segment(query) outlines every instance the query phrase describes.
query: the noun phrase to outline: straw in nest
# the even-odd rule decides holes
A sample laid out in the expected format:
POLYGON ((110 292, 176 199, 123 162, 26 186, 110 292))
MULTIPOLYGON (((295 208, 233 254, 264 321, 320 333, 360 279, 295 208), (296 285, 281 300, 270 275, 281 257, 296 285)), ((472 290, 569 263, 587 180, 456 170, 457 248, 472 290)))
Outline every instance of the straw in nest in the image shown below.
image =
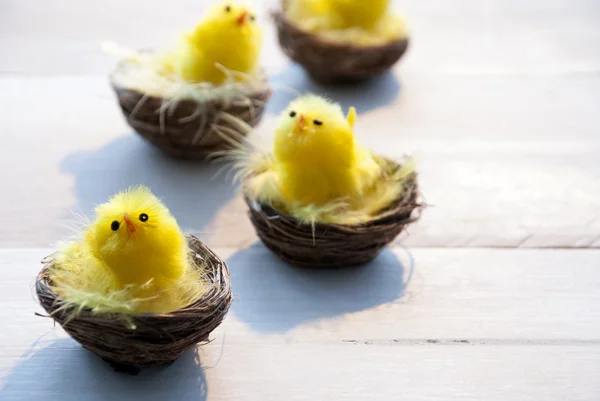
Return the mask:
POLYGON ((184 308, 172 312, 157 314, 143 313, 125 317, 117 314, 98 314, 86 308, 76 311, 71 308, 61 308, 62 301, 52 290, 52 283, 49 277, 54 264, 52 260, 48 261, 38 276, 36 284, 36 290, 40 303, 46 311, 70 335, 84 347, 111 364, 115 369, 135 373, 139 372, 139 367, 172 363, 176 359, 185 351, 194 347, 199 343, 208 341, 209 334, 222 323, 232 301, 228 266, 196 237, 188 236, 190 254, 198 263, 195 268, 203 268, 203 279, 208 288, 199 299, 184 308))
POLYGON ((411 223, 419 218, 412 212, 422 207, 418 200, 419 194, 416 173, 411 173, 404 182, 404 187, 400 197, 392 202, 389 207, 366 223, 355 225, 329 224, 320 223, 308 224, 281 212, 269 205, 261 204, 246 196, 245 200, 249 207, 249 215, 258 236, 269 249, 282 259, 295 265, 307 267, 338 267, 362 264, 373 260, 383 248, 392 241, 411 223))
POLYGON ((368 46, 343 43, 335 43, 315 34, 302 29, 287 18, 283 12, 274 12, 273 17, 277 25, 279 42, 285 54, 304 68, 316 81, 326 84, 355 82, 379 75, 392 67, 407 50, 409 43, 408 38, 401 38, 384 44, 368 46))
POLYGON ((122 111, 128 123, 142 138, 171 156, 188 159, 203 159, 216 152, 231 148, 231 139, 237 140, 248 131, 240 125, 255 126, 260 122, 267 102, 271 95, 271 90, 264 74, 250 78, 255 82, 241 83, 230 83, 227 87, 210 89, 195 89, 191 84, 184 88, 184 93, 175 98, 156 91, 149 93, 135 85, 127 85, 128 78, 136 74, 137 61, 124 61, 119 63, 111 75, 111 85, 115 92, 122 111))

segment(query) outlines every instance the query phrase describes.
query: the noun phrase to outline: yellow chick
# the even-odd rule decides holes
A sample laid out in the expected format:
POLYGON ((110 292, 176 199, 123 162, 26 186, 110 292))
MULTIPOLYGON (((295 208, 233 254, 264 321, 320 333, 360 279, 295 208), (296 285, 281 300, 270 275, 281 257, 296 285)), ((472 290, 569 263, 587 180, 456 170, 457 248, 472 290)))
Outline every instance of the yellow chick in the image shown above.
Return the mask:
POLYGON ((362 0, 290 0, 286 11, 294 20, 316 24, 316 21, 323 21, 327 25, 329 29, 344 29, 356 27, 364 28, 368 30, 372 29, 381 21, 388 11, 390 0, 372 0, 368 1, 362 0))
POLYGON ((293 101, 283 113, 276 127, 273 147, 274 171, 278 187, 285 198, 290 201, 319 205, 335 200, 359 197, 372 185, 379 175, 380 169, 370 152, 358 144, 353 133, 353 128, 356 117, 356 111, 352 106, 345 117, 340 106, 316 95, 306 95, 293 101))
POLYGON ((262 39, 262 32, 255 20, 255 14, 247 7, 232 3, 219 3, 203 18, 193 31, 183 36, 176 51, 165 59, 164 63, 167 70, 172 70, 184 80, 192 83, 203 82, 209 82, 216 85, 223 83, 227 76, 219 65, 230 71, 246 74, 253 74, 257 68, 262 39))
POLYGON ((185 236, 180 230, 176 221, 164 204, 146 187, 140 186, 119 193, 105 203, 98 206, 95 211, 96 219, 84 232, 85 247, 113 274, 121 288, 130 284, 142 286, 152 280, 150 287, 154 289, 162 287, 182 277, 188 265, 188 250, 185 236))

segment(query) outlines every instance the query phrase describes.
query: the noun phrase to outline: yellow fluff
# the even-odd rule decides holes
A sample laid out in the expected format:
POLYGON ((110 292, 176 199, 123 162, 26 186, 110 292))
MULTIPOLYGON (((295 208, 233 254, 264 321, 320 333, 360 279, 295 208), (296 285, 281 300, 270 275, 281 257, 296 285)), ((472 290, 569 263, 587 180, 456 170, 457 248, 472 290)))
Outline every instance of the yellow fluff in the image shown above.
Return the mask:
MULTIPOLYGON (((294 100, 282 114, 276 126, 272 151, 262 156, 251 154, 242 163, 246 178, 244 188, 246 195, 263 203, 271 204, 285 212, 305 222, 318 222, 348 224, 360 224, 373 218, 402 194, 405 179, 413 172, 412 162, 405 163, 401 169, 396 169, 389 161, 375 156, 359 144, 354 136, 353 129, 357 111, 351 107, 346 117, 340 106, 315 95, 307 95, 294 100)), ((243 149, 237 153, 244 155, 243 149)))
POLYGON ((371 1, 357 0, 288 0, 286 8, 286 14, 288 18, 305 30, 321 35, 331 41, 344 43, 348 42, 363 45, 379 45, 394 40, 403 38, 407 36, 406 26, 403 19, 389 10, 389 0, 375 0, 371 1))
POLYGON ((370 154, 354 141, 353 128, 356 112, 352 107, 345 118, 340 106, 315 95, 307 95, 292 102, 280 118, 276 127, 273 154, 278 176, 279 184, 285 198, 296 202, 322 204, 336 199, 360 197, 366 189, 370 187, 379 174, 379 168, 370 154))
POLYGON ((142 312, 164 312, 179 309, 198 299, 204 289, 201 280, 201 273, 190 260, 187 242, 176 221, 164 204, 145 187, 139 186, 119 193, 103 204, 96 208, 96 219, 84 231, 82 240, 61 245, 55 257, 51 275, 54 291, 70 305, 90 308, 99 312, 137 313, 142 312))
POLYGON ((333 19, 332 24, 334 28, 344 29, 354 27, 360 27, 366 29, 373 29, 376 25, 384 16, 388 11, 390 0, 372 0, 368 1, 360 0, 323 0, 323 2, 329 5, 329 9, 333 19))
POLYGON ((214 6, 209 12, 192 31, 183 35, 175 51, 167 55, 164 59, 164 66, 167 71, 172 71, 184 80, 190 82, 207 82, 218 85, 223 83, 228 77, 224 70, 232 71, 244 75, 253 75, 257 68, 262 39, 262 32, 255 20, 255 13, 247 7, 231 2, 223 2, 214 6))

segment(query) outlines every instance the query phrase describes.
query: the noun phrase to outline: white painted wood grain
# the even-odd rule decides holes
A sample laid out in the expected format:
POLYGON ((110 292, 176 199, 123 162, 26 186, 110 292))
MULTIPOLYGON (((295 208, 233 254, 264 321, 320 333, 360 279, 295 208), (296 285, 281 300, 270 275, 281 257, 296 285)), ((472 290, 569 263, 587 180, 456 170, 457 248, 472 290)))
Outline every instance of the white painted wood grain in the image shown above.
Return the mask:
MULTIPOLYGON (((407 58, 402 62, 400 70, 445 73, 554 73, 593 72, 600 68, 600 49, 595 45, 600 39, 597 23, 600 13, 600 7, 595 0, 532 0, 525 2, 518 0, 457 0, 450 2, 443 0, 398 0, 394 6, 405 15, 412 33, 413 43, 407 58)), ((58 0, 50 2, 43 0, 4 0, 0 6, 0 72, 60 74, 104 73, 111 63, 99 50, 99 44, 104 40, 112 39, 134 47, 151 47, 168 45, 183 27, 192 26, 210 2, 204 1, 176 0, 167 6, 163 3, 140 0, 119 1, 115 0, 96 1, 58 0)), ((267 12, 279 0, 253 0, 260 13, 259 21, 266 25, 264 63, 268 66, 279 66, 286 63, 277 48, 272 25, 266 16, 267 12)))
MULTIPOLYGON (((600 117, 594 105, 600 104, 600 80, 594 76, 520 76, 436 77, 418 73, 406 75, 400 90, 393 75, 362 86, 363 90, 329 89, 327 93, 347 106, 355 103, 360 111, 356 135, 376 152, 394 156, 413 153, 417 158, 423 194, 430 205, 404 242, 410 246, 595 247, 600 246, 600 137, 596 136, 600 117)), ((213 246, 241 246, 257 239, 245 215, 246 206, 224 175, 213 179, 218 167, 168 159, 141 141, 127 127, 104 76, 58 77, 28 77, 6 76, 0 79, 0 109, 4 111, 0 124, 0 162, 3 190, 0 200, 0 246, 47 246, 70 233, 63 227, 65 221, 73 218, 70 210, 91 214, 94 206, 128 185, 146 183, 164 200, 185 229, 201 234, 213 246)), ((258 133, 268 139, 271 134, 275 117, 291 97, 279 92, 274 98, 258 133)), ((289 70, 277 78, 303 91, 316 89, 299 71, 289 70)))
MULTIPOLYGON (((362 341, 428 339, 473 339, 542 340, 563 341, 574 340, 597 341, 600 321, 600 250, 561 250, 447 249, 417 248, 409 252, 401 248, 388 249, 370 265, 341 271, 297 269, 282 263, 259 243, 247 249, 219 248, 214 249, 230 266, 235 301, 226 323, 228 340, 248 344, 266 335, 272 341, 294 340, 322 342, 348 340, 362 341)), ((0 308, 0 319, 13 328, 28 327, 32 330, 19 330, 19 336, 10 331, 0 331, 0 344, 15 347, 31 343, 52 326, 47 320, 33 315, 41 311, 32 292, 34 280, 41 267, 40 260, 53 251, 49 249, 23 250, 0 250, 0 289, 7 294, 1 301, 12 306, 0 308)))
MULTIPOLYGON (((376 151, 394 155, 413 153, 418 156, 423 192, 430 207, 402 241, 411 246, 574 247, 600 246, 600 174, 598 124, 600 47, 596 46, 600 33, 595 27, 600 11, 598 3, 591 0, 516 1, 398 1, 412 28, 414 43, 405 59, 393 73, 368 84, 336 89, 315 86, 298 68, 289 64, 279 51, 271 26, 266 28, 264 63, 277 90, 260 131, 269 136, 276 113, 292 98, 281 89, 286 87, 325 94, 346 106, 357 105, 360 114, 357 127, 359 138, 376 151)), ((68 234, 62 223, 71 218, 70 209, 90 215, 93 206, 129 184, 146 183, 164 199, 184 227, 216 246, 241 246, 257 239, 244 213, 245 205, 224 179, 210 180, 217 168, 167 160, 133 136, 121 117, 105 78, 114 61, 100 53, 99 43, 108 38, 134 47, 168 43, 181 27, 193 24, 207 3, 183 0, 164 7, 138 0, 96 2, 23 0, 0 3, 0 108, 4 117, 0 121, 0 161, 3 192, 0 201, 0 246, 47 246, 68 234)), ((256 2, 264 17, 269 2, 256 2)))
POLYGON ((316 400, 482 400, 557 400, 596 401, 600 388, 597 378, 600 368, 600 346, 541 346, 533 347, 511 346, 439 346, 435 345, 413 346, 394 345, 308 344, 273 345, 266 342, 257 342, 248 347, 236 346, 230 343, 209 345, 198 355, 194 352, 188 352, 169 368, 144 371, 136 378, 112 372, 111 368, 76 345, 73 341, 64 339, 50 342, 16 365, 7 379, 1 394, 3 401, 47 400, 52 401, 107 400, 250 400, 316 400))
MULTIPOLYGON (((69 233, 61 224, 71 216, 69 209, 89 213, 95 204, 130 184, 146 183, 163 198, 186 230, 201 234, 231 266, 235 301, 225 323, 212 335, 215 341, 196 354, 190 351, 170 368, 145 371, 138 378, 116 374, 42 317, 31 290, 41 260, 51 249, 0 249, 0 400, 332 400, 597 400, 600 396, 600 299, 599 250, 413 249, 409 255, 399 247, 385 252, 372 265, 340 272, 298 270, 281 263, 258 243, 234 188, 224 179, 211 179, 218 167, 168 160, 132 135, 119 113, 105 77, 114 62, 100 52, 100 42, 110 39, 136 48, 168 44, 181 27, 193 24, 207 2, 180 0, 168 4, 146 1, 0 0, 0 222, 0 247, 46 246, 69 233)), ((260 131, 268 137, 275 116, 290 98, 280 87, 321 93, 359 110, 358 135, 369 147, 389 155, 416 154, 425 198, 432 205, 403 241, 411 246, 600 247, 600 140, 598 136, 600 92, 599 2, 592 0, 484 0, 405 0, 397 2, 411 26, 413 43, 408 54, 392 74, 365 85, 334 89, 316 86, 284 58, 277 47, 272 26, 266 28, 263 61, 277 90, 260 131)), ((264 18, 266 2, 257 2, 264 18)))
POLYGON ((342 271, 312 271, 291 268, 275 259, 261 246, 243 250, 224 248, 215 249, 230 264, 235 301, 225 322, 213 335, 214 343, 201 349, 198 357, 189 352, 170 368, 146 371, 136 378, 119 375, 66 337, 62 329, 52 329, 52 321, 32 315, 40 309, 31 296, 30 287, 46 250, 0 250, 0 321, 6 322, 0 335, 0 398, 4 400, 77 400, 81 399, 222 400, 376 400, 387 399, 444 400, 464 399, 473 400, 595 400, 600 392, 600 336, 600 280, 597 273, 600 250, 413 249, 413 266, 403 249, 388 250, 370 266, 342 271))

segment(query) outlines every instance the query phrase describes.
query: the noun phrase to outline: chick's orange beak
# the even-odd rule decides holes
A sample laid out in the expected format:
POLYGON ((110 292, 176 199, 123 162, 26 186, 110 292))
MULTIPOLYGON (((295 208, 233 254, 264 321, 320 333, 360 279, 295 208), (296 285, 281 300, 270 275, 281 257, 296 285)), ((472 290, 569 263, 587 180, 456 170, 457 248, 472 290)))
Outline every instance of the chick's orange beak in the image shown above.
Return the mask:
POLYGON ((299 117, 297 127, 299 131, 303 131, 305 127, 306 123, 306 121, 304 115, 301 114, 299 117))
POLYGON ((239 25, 243 25, 247 20, 248 16, 248 11, 245 11, 238 17, 237 22, 239 25))
POLYGON ((128 233, 135 233, 136 231, 135 225, 133 223, 126 214, 123 218, 125 223, 126 223, 128 233))

